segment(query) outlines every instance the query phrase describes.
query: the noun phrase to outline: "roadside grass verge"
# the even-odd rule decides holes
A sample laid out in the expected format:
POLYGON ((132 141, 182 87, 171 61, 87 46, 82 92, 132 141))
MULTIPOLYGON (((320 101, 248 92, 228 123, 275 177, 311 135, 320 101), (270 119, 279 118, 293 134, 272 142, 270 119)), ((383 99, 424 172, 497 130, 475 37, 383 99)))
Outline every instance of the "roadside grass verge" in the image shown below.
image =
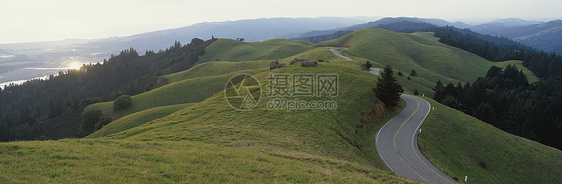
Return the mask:
POLYGON ((418 138, 418 144, 423 154, 438 168, 451 177, 462 179, 468 175, 468 183, 559 183, 562 179, 562 151, 541 144, 527 139, 512 135, 470 116, 426 98, 435 109, 429 115, 421 127, 423 131, 418 138))

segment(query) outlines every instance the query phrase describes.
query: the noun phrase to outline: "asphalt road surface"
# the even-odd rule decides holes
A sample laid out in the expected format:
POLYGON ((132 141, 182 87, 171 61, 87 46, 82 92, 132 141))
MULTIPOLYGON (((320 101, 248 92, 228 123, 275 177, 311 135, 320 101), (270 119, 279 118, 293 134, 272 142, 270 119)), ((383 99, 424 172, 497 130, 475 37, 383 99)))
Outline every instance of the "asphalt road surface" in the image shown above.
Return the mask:
POLYGON ((342 55, 337 51, 334 49, 329 49, 332 53, 339 57, 343 58, 345 60, 352 61, 352 59, 348 57, 342 55))
POLYGON ((378 76, 381 69, 379 68, 370 68, 370 71, 369 72, 373 74, 378 76))
POLYGON ((379 131, 376 136, 376 145, 378 153, 386 164, 393 172, 411 179, 427 183, 457 183, 443 173, 430 163, 421 153, 417 144, 417 137, 420 132, 419 128, 429 113, 431 106, 427 101, 421 98, 404 94, 400 97, 405 100, 407 104, 405 108, 397 115, 386 123, 379 131))

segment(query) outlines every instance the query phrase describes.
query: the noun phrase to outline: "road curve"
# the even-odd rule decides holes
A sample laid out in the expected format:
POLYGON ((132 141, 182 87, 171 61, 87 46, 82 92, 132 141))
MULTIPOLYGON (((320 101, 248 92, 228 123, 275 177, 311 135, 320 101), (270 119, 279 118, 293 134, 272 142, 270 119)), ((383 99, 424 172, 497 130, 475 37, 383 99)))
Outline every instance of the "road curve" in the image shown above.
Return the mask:
POLYGON ((457 183, 443 173, 430 163, 420 152, 417 142, 417 136, 421 125, 429 113, 431 106, 426 100, 418 97, 402 94, 401 98, 406 101, 406 107, 400 113, 390 120, 377 132, 376 139, 376 147, 380 156, 385 163, 393 172, 411 179, 427 183, 457 183))
POLYGON ((329 49, 333 54, 344 59, 344 60, 351 61, 352 61, 352 59, 348 57, 342 55, 337 51, 334 49, 329 49))
POLYGON ((373 74, 378 76, 381 69, 379 68, 370 68, 370 71, 369 72, 373 74))

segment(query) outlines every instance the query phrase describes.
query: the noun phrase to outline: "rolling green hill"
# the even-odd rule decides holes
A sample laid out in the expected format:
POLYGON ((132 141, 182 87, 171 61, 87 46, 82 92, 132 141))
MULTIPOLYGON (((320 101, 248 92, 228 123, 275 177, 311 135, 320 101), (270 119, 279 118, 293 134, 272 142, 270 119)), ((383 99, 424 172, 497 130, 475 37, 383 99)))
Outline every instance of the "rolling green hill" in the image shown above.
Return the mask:
POLYGON ((199 60, 203 62, 220 60, 223 61, 240 61, 263 60, 269 60, 289 57, 313 48, 311 43, 303 41, 280 39, 276 39, 259 42, 244 42, 228 39, 219 39, 205 49, 206 54, 199 60))
POLYGON ((397 33, 382 29, 363 29, 351 33, 338 39, 319 43, 318 46, 326 46, 345 47, 350 49, 343 52, 352 56, 359 57, 385 65, 389 64, 395 69, 399 70, 408 75, 412 69, 416 70, 419 76, 433 83, 432 86, 424 86, 428 88, 433 88, 436 81, 440 80, 444 83, 456 83, 460 81, 464 82, 475 81, 477 77, 484 76, 489 68, 493 65, 503 65, 519 63, 518 67, 526 73, 532 81, 537 79, 534 75, 517 61, 499 62, 496 63, 488 61, 476 55, 454 47, 439 43, 432 33, 414 33, 410 34, 402 33, 397 33))
MULTIPOLYGON (((404 60, 412 60, 411 55, 421 55, 425 52, 431 52, 437 56, 454 55, 450 62, 444 61, 439 57, 435 58, 431 56, 415 56, 422 59, 414 61, 425 63, 430 66, 436 66, 446 62, 446 68, 459 68, 453 72, 442 74, 434 71, 434 67, 428 69, 417 64, 395 64, 405 62, 394 62, 395 69, 400 70, 407 75, 411 69, 415 69, 421 77, 412 77, 411 81, 404 78, 398 78, 401 83, 406 84, 404 88, 407 93, 413 94, 415 90, 427 96, 433 96, 433 88, 437 80, 455 83, 459 80, 452 79, 458 70, 464 75, 468 75, 465 70, 460 68, 472 68, 476 70, 471 73, 484 74, 490 66, 495 65, 503 67, 509 64, 515 64, 527 74, 531 82, 539 80, 529 70, 522 66, 520 61, 490 62, 470 53, 440 43, 429 33, 418 33, 406 34, 396 33, 380 29, 370 29, 357 31, 339 39, 318 44, 318 46, 332 45, 350 47, 350 49, 341 51, 355 56, 357 63, 363 63, 369 60, 374 62, 375 66, 381 67, 389 63, 384 60, 372 59, 365 59, 373 55, 368 49, 383 48, 387 58, 400 58, 404 60), (422 54, 414 53, 421 50, 422 54), (473 65, 482 65, 474 68, 473 65), (388 49, 394 49, 390 53, 388 49), (469 59, 463 59, 469 55, 469 59), (410 45, 408 48, 403 45, 410 45)), ((172 84, 133 97, 133 106, 127 110, 119 111, 112 110, 112 102, 108 102, 91 105, 85 110, 100 109, 106 115, 111 116, 114 120, 127 115, 154 107, 184 103, 198 102, 221 90, 223 86, 220 81, 226 81, 230 75, 220 75, 227 73, 244 70, 251 74, 266 71, 270 60, 259 60, 257 61, 243 61, 239 62, 225 61, 214 61, 202 63, 188 70, 165 76, 172 84)), ((287 64, 295 57, 313 60, 322 59, 326 60, 341 61, 341 59, 327 50, 331 47, 314 48, 302 41, 293 41, 278 39, 261 42, 249 43, 226 39, 219 39, 206 49, 207 53, 205 57, 221 57, 234 60, 239 59, 234 53, 240 49, 245 49, 244 54, 253 56, 262 55, 273 50, 278 54, 268 56, 287 64), (278 48, 291 47, 290 51, 278 48), (301 54, 289 55, 300 50, 301 54), (284 58, 277 58, 273 56, 287 56, 284 58), (213 56, 213 52, 221 53, 213 56)), ((470 80, 465 77, 464 82, 470 80)))
POLYGON ((101 110, 104 115, 112 117, 114 121, 99 130, 88 136, 88 138, 96 138, 123 131, 159 118, 163 117, 190 105, 195 102, 199 102, 217 92, 224 89, 224 84, 235 71, 252 74, 266 70, 269 62, 265 61, 232 62, 220 61, 213 61, 200 64, 190 69, 180 72, 164 76, 163 77, 169 80, 171 83, 160 88, 141 94, 132 97, 133 104, 130 108, 123 110, 113 110, 113 101, 94 104, 87 107, 84 111, 95 110, 101 110))
POLYGON ((269 69, 269 64, 270 60, 260 60, 256 61, 242 61, 238 62, 222 61, 213 61, 202 63, 184 71, 162 76, 167 79, 171 83, 183 80, 195 78, 199 77, 212 76, 220 75, 237 71, 245 70, 258 69, 264 70, 265 69, 269 69))
POLYGON ((432 163, 449 176, 461 179, 468 175, 468 183, 559 183, 562 179, 562 151, 527 139, 512 135, 470 116, 426 98, 436 108, 429 115, 422 126, 422 132, 417 139, 422 152, 432 163))
MULTIPOLYGON (((98 103, 86 107, 84 111, 95 110, 101 110, 104 115, 112 117, 113 119, 117 119, 126 115, 156 107, 179 104, 199 102, 224 89, 224 83, 235 73, 228 73, 220 75, 191 78, 171 83, 161 87, 138 95, 132 96, 132 106, 123 110, 114 110, 112 101, 108 102, 98 103)), ((237 71, 243 73, 253 74, 265 71, 267 69, 263 68, 264 69, 253 69, 237 71)))
POLYGON ((86 137, 87 138, 94 138, 106 136, 115 133, 130 129, 137 126, 147 123, 153 120, 158 119, 171 114, 177 111, 190 106, 194 104, 188 103, 186 104, 181 104, 166 106, 152 108, 131 114, 120 118, 103 127, 103 128, 86 137))
MULTIPOLYGON (((224 89, 224 85, 229 78, 237 73, 255 74, 261 72, 269 70, 269 60, 260 60, 256 61, 242 61, 238 62, 222 61, 214 61, 203 63, 184 71, 164 76, 163 77, 169 80, 170 84, 161 87, 132 97, 133 104, 130 108, 123 110, 113 110, 113 102, 105 102, 93 104, 85 108, 84 111, 97 110, 101 110, 104 115, 112 117, 115 120, 130 114, 156 107, 186 103, 199 102, 224 89)), ((315 48, 293 56, 279 60, 283 63, 289 64, 293 57, 306 58, 312 60, 323 59, 337 61, 341 61, 342 59, 334 55, 326 48, 315 48)), ((359 68, 359 63, 352 63, 359 68)))

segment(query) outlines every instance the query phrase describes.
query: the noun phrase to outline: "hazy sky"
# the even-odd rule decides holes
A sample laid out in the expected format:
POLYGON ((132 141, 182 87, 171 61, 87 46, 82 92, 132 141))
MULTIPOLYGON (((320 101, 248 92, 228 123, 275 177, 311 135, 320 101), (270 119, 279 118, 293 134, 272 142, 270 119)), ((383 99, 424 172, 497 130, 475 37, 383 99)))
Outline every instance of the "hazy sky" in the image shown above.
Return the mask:
POLYGON ((562 17, 562 0, 384 0, 273 0, 1 0, 0 5, 0 43, 6 43, 53 40, 60 40, 70 38, 100 38, 114 36, 125 36, 145 32, 186 26, 200 22, 279 17, 333 17, 374 16, 395 17, 402 16, 428 18, 441 18, 449 21, 470 19, 483 20, 492 20, 498 18, 549 19, 562 17))

